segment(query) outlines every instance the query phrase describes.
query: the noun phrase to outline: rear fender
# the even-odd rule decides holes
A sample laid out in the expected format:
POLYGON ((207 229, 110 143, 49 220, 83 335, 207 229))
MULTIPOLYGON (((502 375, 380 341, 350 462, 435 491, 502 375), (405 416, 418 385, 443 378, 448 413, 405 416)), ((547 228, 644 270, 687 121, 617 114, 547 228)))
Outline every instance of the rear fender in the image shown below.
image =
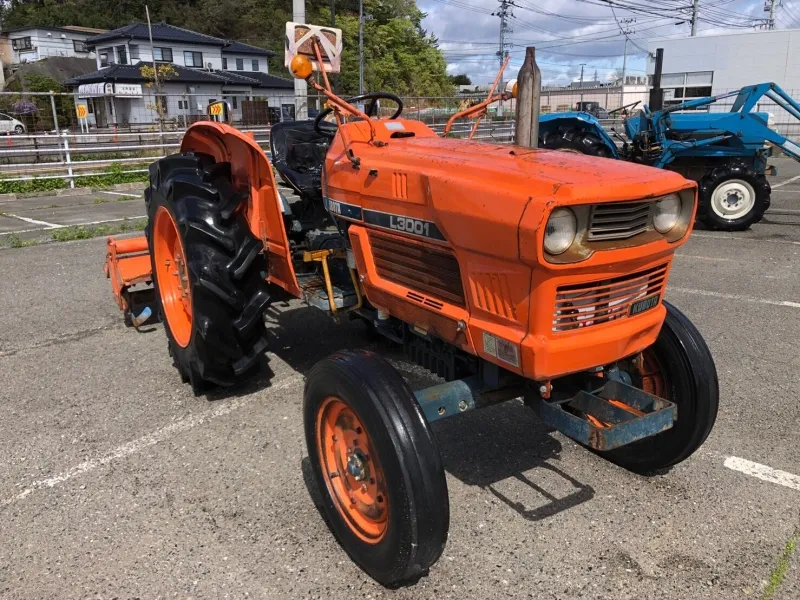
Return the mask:
POLYGON ((585 112, 558 112, 541 115, 539 121, 539 135, 541 136, 543 133, 556 131, 559 127, 580 127, 598 136, 605 144, 609 149, 613 157, 619 159, 619 153, 613 140, 605 130, 595 116, 585 112))
POLYGON ((199 152, 211 155, 219 162, 230 162, 234 185, 238 190, 250 192, 245 213, 252 233, 261 239, 268 254, 269 273, 266 281, 278 285, 297 297, 301 295, 291 260, 290 248, 282 214, 282 206, 272 167, 263 150, 252 137, 224 123, 203 121, 189 127, 181 144, 181 152, 199 152))

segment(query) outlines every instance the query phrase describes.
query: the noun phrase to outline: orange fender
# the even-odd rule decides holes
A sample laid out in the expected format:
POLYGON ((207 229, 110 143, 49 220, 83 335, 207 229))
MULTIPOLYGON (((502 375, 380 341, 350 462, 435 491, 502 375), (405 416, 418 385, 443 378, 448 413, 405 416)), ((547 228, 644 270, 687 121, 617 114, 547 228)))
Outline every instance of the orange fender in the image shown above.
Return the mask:
POLYGON ((181 152, 198 152, 212 155, 217 162, 230 162, 234 188, 249 192, 246 215, 252 233, 263 241, 267 255, 269 268, 268 281, 278 285, 297 297, 302 296, 291 260, 290 246, 284 224, 280 199, 272 167, 263 150, 251 136, 224 123, 207 121, 201 121, 189 126, 181 144, 181 152))

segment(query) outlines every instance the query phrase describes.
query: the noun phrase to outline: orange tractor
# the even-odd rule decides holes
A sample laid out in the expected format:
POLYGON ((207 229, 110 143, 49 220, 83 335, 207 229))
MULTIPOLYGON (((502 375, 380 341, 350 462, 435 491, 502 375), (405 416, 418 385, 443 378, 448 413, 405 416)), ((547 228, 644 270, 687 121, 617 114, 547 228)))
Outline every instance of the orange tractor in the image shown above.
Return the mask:
MULTIPOLYGON (((714 361, 698 330, 664 296, 674 253, 689 237, 696 208, 696 184, 672 172, 617 161, 551 151, 441 138, 421 122, 402 118, 402 101, 390 93, 372 93, 346 102, 331 92, 326 74, 338 70, 341 33, 333 28, 287 24, 287 66, 328 99, 328 106, 315 121, 287 124, 273 131, 277 169, 302 195, 290 204, 279 195, 271 164, 253 139, 222 122, 197 122, 185 133, 180 153, 161 159, 150 167, 147 240, 129 244, 134 249, 149 248, 155 310, 163 319, 172 359, 181 377, 198 393, 210 385, 232 385, 261 362, 268 344, 263 315, 274 297, 293 296, 338 318, 343 315, 364 320, 372 330, 403 346, 409 359, 442 376, 444 383, 415 392, 387 361, 373 353, 341 351, 317 363, 306 376, 303 405, 308 454, 330 528, 348 554, 366 573, 387 586, 412 581, 426 573, 443 552, 449 525, 448 486, 430 422, 520 396, 547 423, 611 461, 638 473, 667 468, 689 457, 707 438, 717 414, 718 386, 714 361), (377 101, 398 106, 388 119, 371 118, 377 101)), ((125 255, 116 255, 110 270, 124 264, 125 255)))

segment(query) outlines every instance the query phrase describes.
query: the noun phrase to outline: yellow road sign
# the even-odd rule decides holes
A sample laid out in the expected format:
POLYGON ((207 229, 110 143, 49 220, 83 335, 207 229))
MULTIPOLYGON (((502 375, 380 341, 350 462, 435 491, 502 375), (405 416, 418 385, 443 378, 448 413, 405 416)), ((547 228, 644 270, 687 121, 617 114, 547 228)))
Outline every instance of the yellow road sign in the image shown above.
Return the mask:
POLYGON ((224 104, 221 102, 220 102, 209 105, 209 114, 213 116, 219 116, 223 115, 224 111, 224 104))
POLYGON ((76 105, 76 113, 78 118, 80 119, 87 118, 88 113, 88 109, 86 105, 81 104, 77 104, 79 105, 76 105))

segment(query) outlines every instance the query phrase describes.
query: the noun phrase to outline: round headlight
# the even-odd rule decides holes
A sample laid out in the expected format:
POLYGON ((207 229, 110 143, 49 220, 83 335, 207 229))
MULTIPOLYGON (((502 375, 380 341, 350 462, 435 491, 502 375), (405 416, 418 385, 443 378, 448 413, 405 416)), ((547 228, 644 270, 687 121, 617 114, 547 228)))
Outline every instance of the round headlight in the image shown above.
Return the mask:
POLYGON ((577 231, 577 221, 574 212, 567 208, 559 208, 553 211, 547 223, 544 240, 544 247, 547 253, 553 255, 557 255, 566 251, 572 244, 575 238, 577 231))
POLYGON ((681 198, 676 194, 670 194, 657 202, 655 208, 653 220, 653 224, 655 229, 662 234, 670 231, 679 221, 681 210, 681 198))

